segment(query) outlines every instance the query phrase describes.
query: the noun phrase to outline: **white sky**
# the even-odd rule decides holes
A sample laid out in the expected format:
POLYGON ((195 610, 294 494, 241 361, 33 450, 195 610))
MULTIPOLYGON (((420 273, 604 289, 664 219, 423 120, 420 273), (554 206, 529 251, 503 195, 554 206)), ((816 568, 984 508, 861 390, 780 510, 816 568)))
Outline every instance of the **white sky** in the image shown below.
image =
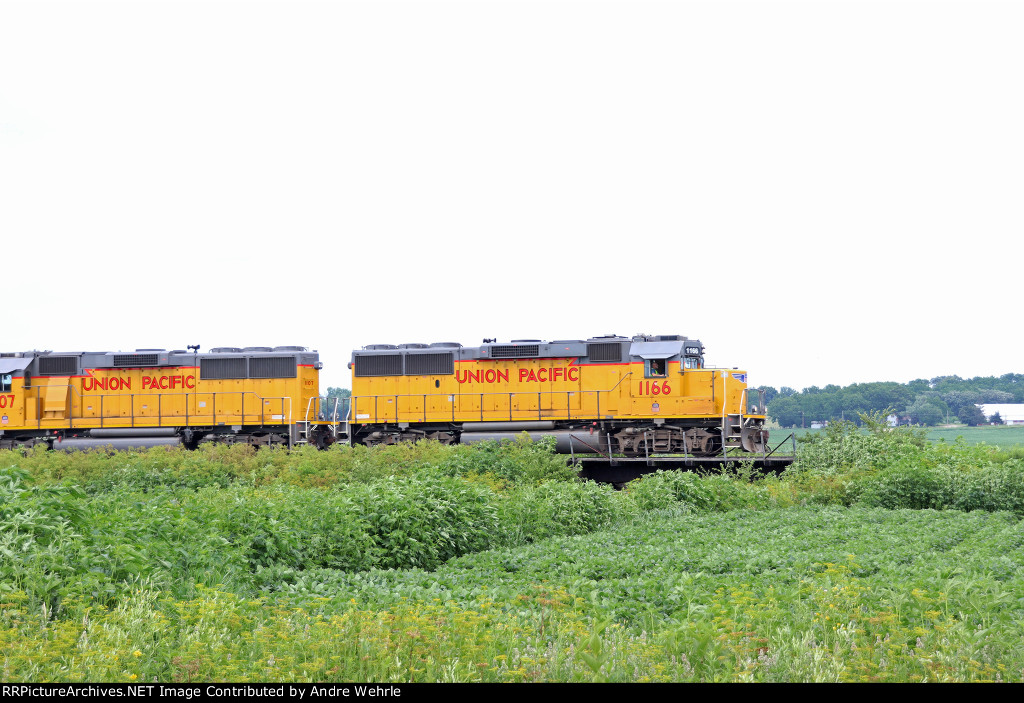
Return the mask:
POLYGON ((321 351, 324 386, 347 386, 350 351, 371 343, 583 338, 610 333, 683 334, 703 340, 711 363, 748 369, 751 383, 778 387, 1024 372, 1020 317, 1024 168, 1024 3, 966 2, 387 2, 32 2, 0 2, 0 233, 5 321, 1 349, 105 350, 299 344, 321 351))

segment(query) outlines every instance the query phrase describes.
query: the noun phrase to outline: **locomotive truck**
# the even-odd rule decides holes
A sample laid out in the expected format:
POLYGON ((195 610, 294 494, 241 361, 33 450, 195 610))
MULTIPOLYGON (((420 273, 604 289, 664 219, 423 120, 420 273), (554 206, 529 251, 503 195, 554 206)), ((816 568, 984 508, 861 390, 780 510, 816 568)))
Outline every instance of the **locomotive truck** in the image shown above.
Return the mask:
POLYGON ((345 404, 319 396, 319 354, 301 347, 215 348, 206 353, 139 349, 135 353, 29 352, 0 355, 0 448, 44 442, 82 446, 115 444, 233 442, 261 445, 310 443, 323 448, 337 442, 376 445, 429 438, 451 445, 527 432, 534 436, 555 435, 560 452, 637 456, 666 452, 715 457, 733 446, 750 453, 764 452, 767 442, 763 398, 749 397, 744 370, 705 368, 702 342, 679 335, 605 336, 579 340, 514 340, 504 344, 491 339, 471 348, 451 341, 428 344, 373 344, 351 353, 352 395, 345 404))

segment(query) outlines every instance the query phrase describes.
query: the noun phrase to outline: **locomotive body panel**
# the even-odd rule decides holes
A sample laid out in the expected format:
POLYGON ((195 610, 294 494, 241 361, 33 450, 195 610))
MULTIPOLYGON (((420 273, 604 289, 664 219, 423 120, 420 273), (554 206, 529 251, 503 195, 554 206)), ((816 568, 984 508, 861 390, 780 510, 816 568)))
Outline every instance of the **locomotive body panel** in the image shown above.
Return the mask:
POLYGON ((287 439, 293 434, 291 426, 304 416, 307 403, 318 397, 320 364, 315 353, 261 349, 249 352, 196 354, 145 349, 133 354, 76 352, 72 353, 27 352, 18 357, 20 366, 11 376, 13 405, 0 428, 0 443, 90 436, 93 430, 109 431, 129 428, 138 432, 175 428, 199 437, 226 432, 248 435, 275 433, 287 439))
POLYGON ((353 421, 357 423, 506 421, 540 419, 611 419, 615 417, 655 417, 684 418, 736 412, 745 385, 734 378, 735 372, 701 369, 683 369, 678 361, 668 363, 664 375, 645 375, 645 362, 588 364, 577 358, 557 359, 525 359, 496 361, 468 359, 455 363, 452 375, 443 376, 396 375, 353 379, 353 421))
POLYGON ((745 449, 762 446, 767 435, 762 433, 763 417, 746 412, 746 372, 704 368, 702 343, 679 336, 643 337, 628 338, 610 337, 564 343, 526 340, 499 345, 490 340, 477 349, 445 344, 444 352, 426 345, 372 345, 352 354, 353 378, 349 435, 354 442, 385 443, 425 436, 456 442, 466 426, 469 432, 487 432, 492 427, 511 428, 545 422, 551 430, 600 429, 617 433, 615 441, 635 452, 640 434, 654 445, 655 430, 662 446, 685 449, 688 442, 711 454, 742 440, 745 449))
POLYGON ((582 439, 598 451, 627 453, 680 452, 709 457, 732 447, 761 452, 767 440, 762 403, 747 413, 746 373, 735 369, 705 369, 701 342, 677 335, 622 337, 612 335, 585 340, 496 342, 488 339, 478 348, 449 343, 368 346, 352 353, 352 397, 340 413, 319 397, 319 356, 300 347, 218 348, 205 353, 140 349, 135 352, 27 352, 0 355, 0 448, 74 438, 78 442, 129 436, 173 437, 190 447, 203 440, 257 444, 311 442, 323 448, 336 441, 373 444, 429 438, 452 444, 487 432, 550 431, 571 442, 582 439))

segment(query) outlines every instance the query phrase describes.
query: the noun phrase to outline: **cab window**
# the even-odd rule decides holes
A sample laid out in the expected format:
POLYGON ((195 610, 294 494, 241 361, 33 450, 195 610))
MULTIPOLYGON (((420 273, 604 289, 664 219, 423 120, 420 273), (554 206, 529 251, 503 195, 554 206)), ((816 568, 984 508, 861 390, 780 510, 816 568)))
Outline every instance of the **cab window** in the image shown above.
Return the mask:
POLYGON ((13 374, 2 374, 0 377, 0 392, 8 392, 12 389, 13 374))
POLYGON ((689 369, 697 369, 702 368, 701 363, 700 357, 684 357, 684 368, 689 369))
POLYGON ((667 377, 667 359, 650 359, 646 361, 646 377, 651 378, 667 377))

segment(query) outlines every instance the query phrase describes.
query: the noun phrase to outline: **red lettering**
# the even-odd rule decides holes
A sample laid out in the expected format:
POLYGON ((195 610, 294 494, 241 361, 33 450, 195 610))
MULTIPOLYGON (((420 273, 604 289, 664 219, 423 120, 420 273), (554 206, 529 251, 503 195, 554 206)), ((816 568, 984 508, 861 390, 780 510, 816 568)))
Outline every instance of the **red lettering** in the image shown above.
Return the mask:
POLYGON ((529 373, 529 374, 527 378, 528 381, 532 381, 536 382, 538 379, 536 374, 534 370, 530 368, 529 373))
POLYGON ((573 381, 578 381, 579 379, 578 367, 571 367, 567 370, 568 380, 573 381))
POLYGON ((167 376, 163 376, 161 377, 160 378, 160 388, 163 389, 168 389, 168 378, 167 376))
POLYGON ((119 385, 120 389, 131 390, 131 378, 119 378, 119 385))
POLYGON ((565 370, 559 367, 552 370, 553 375, 552 380, 555 381, 560 380, 563 375, 565 370))
POLYGON ((538 370, 538 382, 545 382, 549 380, 547 376, 548 369, 542 368, 538 370))
POLYGON ((181 376, 172 376, 170 379, 170 388, 174 390, 181 381, 181 376))
POLYGON ((143 376, 142 379, 142 388, 143 390, 147 389, 150 385, 151 381, 151 378, 147 376, 143 376))
POLYGON ((195 376, 187 376, 184 380, 184 384, 186 388, 193 389, 195 388, 195 376))
MULTIPOLYGON (((462 384, 470 382, 481 383, 494 383, 501 382, 508 383, 510 377, 509 370, 505 369, 487 368, 489 369, 479 369, 474 371, 464 370, 456 371, 455 376, 458 383, 462 384)), ((527 380, 526 375, 531 372, 527 369, 519 369, 520 382, 527 380)), ((189 388, 195 387, 186 380, 183 384, 189 388)))

